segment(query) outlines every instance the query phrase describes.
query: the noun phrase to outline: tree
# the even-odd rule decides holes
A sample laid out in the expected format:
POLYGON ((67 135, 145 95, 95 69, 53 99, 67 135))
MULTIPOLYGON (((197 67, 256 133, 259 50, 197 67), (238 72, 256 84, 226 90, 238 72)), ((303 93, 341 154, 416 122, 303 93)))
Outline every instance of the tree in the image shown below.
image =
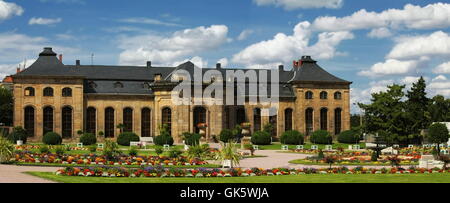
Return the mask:
POLYGON ((449 132, 445 124, 439 123, 434 123, 429 127, 427 138, 429 142, 436 144, 436 146, 438 157, 440 157, 440 149, 439 145, 448 141, 450 137, 449 132))
POLYGON ((11 126, 12 125, 13 115, 13 95, 11 91, 3 87, 0 87, 0 123, 2 123, 7 126, 11 126))
POLYGON ((444 96, 440 95, 436 95, 429 101, 428 110, 430 114, 431 120, 433 122, 450 122, 450 99, 445 99, 444 96))
POLYGON ((405 109, 408 121, 408 129, 410 135, 419 134, 422 129, 426 129, 430 124, 430 115, 427 109, 430 99, 426 97, 426 84, 424 79, 421 76, 418 81, 412 85, 411 90, 407 92, 406 97, 407 99, 405 103, 405 109))

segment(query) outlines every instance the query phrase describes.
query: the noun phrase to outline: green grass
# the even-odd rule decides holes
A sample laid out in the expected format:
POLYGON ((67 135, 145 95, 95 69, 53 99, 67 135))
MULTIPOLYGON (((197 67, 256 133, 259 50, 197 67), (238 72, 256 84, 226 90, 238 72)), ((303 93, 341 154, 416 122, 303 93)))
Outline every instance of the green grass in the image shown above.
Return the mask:
POLYGON ((58 176, 48 172, 25 172, 28 174, 46 179, 57 182, 66 183, 450 183, 450 173, 442 174, 315 174, 307 175, 285 176, 238 177, 218 178, 113 178, 91 177, 58 176))
MULTIPOLYGON (((101 165, 96 165, 76 164, 67 164, 49 163, 16 163, 16 165, 21 166, 35 166, 54 167, 98 167, 101 165)), ((221 166, 222 165, 212 164, 206 164, 204 165, 198 165, 192 166, 194 165, 188 166, 183 165, 179 166, 172 166, 168 165, 162 167, 167 168, 220 168, 221 166)), ((111 167, 115 167, 134 168, 139 168, 142 166, 134 165, 125 165, 119 166, 107 165, 107 166, 111 167)), ((143 166, 146 167, 158 167, 156 166, 143 166)))
MULTIPOLYGON (((259 145, 259 150, 281 150, 282 144, 280 143, 275 143, 271 145, 259 145)), ((354 144, 350 144, 334 143, 336 144, 332 144, 333 149, 341 148, 346 149, 348 149, 348 146, 354 144)), ((311 146, 316 144, 309 143, 305 143, 304 145, 304 149, 311 149, 311 146)), ((290 150, 294 150, 296 149, 296 145, 288 145, 288 149, 290 150)), ((318 148, 321 149, 325 149, 325 146, 327 145, 323 145, 317 144, 318 148)), ((362 143, 358 145, 360 145, 361 149, 365 148, 365 143, 362 143)))
MULTIPOLYGON (((351 163, 340 164, 342 163, 334 163, 333 166, 391 166, 391 164, 389 163, 375 163, 371 162, 361 163, 353 163, 349 162, 351 163)), ((312 165, 319 165, 323 166, 324 165, 328 166, 329 164, 326 163, 316 162, 305 161, 304 159, 295 159, 297 160, 292 160, 288 162, 292 164, 312 165)), ((417 163, 411 162, 413 163, 407 164, 407 166, 414 165, 418 165, 418 163, 417 163)))

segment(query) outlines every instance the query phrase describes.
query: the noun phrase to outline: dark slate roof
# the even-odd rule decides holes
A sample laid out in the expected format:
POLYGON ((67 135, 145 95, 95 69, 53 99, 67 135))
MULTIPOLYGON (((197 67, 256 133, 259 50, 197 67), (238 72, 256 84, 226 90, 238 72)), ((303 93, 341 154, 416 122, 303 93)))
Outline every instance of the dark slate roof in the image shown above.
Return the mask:
POLYGON ((153 91, 150 88, 148 83, 141 81, 123 81, 103 80, 85 80, 84 88, 84 92, 90 94, 115 94, 146 95, 153 95, 153 91), (122 83, 120 84, 117 83, 122 83))
POLYGON ((292 81, 296 82, 297 81, 302 82, 300 81, 313 82, 331 82, 346 83, 350 84, 351 82, 341 79, 329 73, 319 66, 315 60, 311 59, 311 57, 309 56, 303 56, 301 60, 302 61, 302 65, 298 68, 297 68, 295 72, 295 76, 292 81))
POLYGON ((111 66, 89 65, 82 65, 78 66, 74 65, 68 65, 66 66, 73 70, 78 74, 83 76, 87 79, 112 80, 129 80, 148 81, 152 81, 155 74, 160 74, 164 77, 170 74, 175 68, 171 67, 153 67, 131 66, 111 66))

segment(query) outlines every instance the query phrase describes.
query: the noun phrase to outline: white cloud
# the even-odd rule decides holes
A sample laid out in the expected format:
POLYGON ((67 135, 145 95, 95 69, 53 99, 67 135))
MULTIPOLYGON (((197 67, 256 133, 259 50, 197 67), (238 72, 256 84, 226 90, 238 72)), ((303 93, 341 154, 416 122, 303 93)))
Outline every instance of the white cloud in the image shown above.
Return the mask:
POLYGON ((432 95, 436 95, 438 94, 442 95, 446 97, 450 97, 450 80, 448 80, 445 76, 439 75, 431 81, 431 82, 428 86, 428 88, 432 95))
POLYGON ((247 39, 250 35, 254 33, 254 31, 250 29, 247 29, 243 30, 240 34, 237 39, 240 41, 247 39))
POLYGON ((55 19, 49 18, 36 18, 34 17, 30 19, 28 24, 31 25, 47 25, 56 24, 62 22, 62 18, 53 18, 55 19))
POLYGON ((174 23, 173 23, 161 21, 161 20, 154 19, 141 17, 136 17, 138 18, 132 18, 120 19, 119 22, 126 23, 144 24, 156 25, 160 25, 167 26, 178 27, 182 25, 174 23))
POLYGON ((354 37, 352 33, 346 31, 344 32, 326 32, 318 34, 318 39, 315 44, 310 46, 309 44, 312 33, 310 28, 311 24, 307 20, 296 25, 291 36, 281 33, 276 34, 273 39, 257 43, 249 46, 233 56, 232 61, 236 63, 255 66, 261 66, 266 64, 281 63, 279 62, 289 63, 294 59, 302 55, 310 55, 318 59, 328 59, 334 57, 336 54, 336 46, 340 44, 343 40, 351 39, 354 37))
POLYGON ((24 68, 28 68, 29 66, 35 62, 35 59, 31 59, 15 64, 0 64, 0 81, 1 81, 7 76, 15 74, 17 72, 17 68, 19 67, 23 70, 24 68))
POLYGON ((221 59, 216 63, 220 63, 222 67, 227 67, 229 62, 228 63, 228 59, 227 58, 223 58, 221 59))
POLYGON ((387 28, 381 27, 383 28, 380 28, 372 29, 371 32, 370 32, 366 35, 371 38, 384 38, 392 36, 392 32, 387 28))
POLYGON ((450 60, 449 62, 443 63, 439 65, 435 68, 433 69, 433 73, 440 74, 450 74, 450 60))
POLYGON ((14 3, 6 2, 2 0, 0 0, 0 22, 9 18, 13 16, 20 16, 23 14, 24 10, 22 7, 14 3))
POLYGON ((410 73, 416 69, 419 63, 417 60, 402 61, 394 59, 389 59, 384 62, 379 63, 375 64, 368 70, 362 71, 358 73, 358 75, 370 77, 377 77, 387 75, 401 75, 405 74, 410 73))
POLYGON ((349 16, 339 18, 334 16, 326 16, 317 18, 314 22, 314 28, 323 31, 337 31, 348 30, 367 29, 384 27, 397 28, 405 27, 411 29, 423 29, 444 28, 450 26, 450 4, 442 3, 437 3, 431 4, 422 7, 409 4, 405 5, 403 9, 389 9, 379 13, 375 12, 370 12, 364 9, 358 11, 349 16))
POLYGON ((422 57, 427 56, 429 57, 434 56, 448 56, 450 53, 450 37, 448 34, 441 31, 437 31, 429 35, 421 36, 407 37, 403 37, 399 38, 399 41, 390 52, 387 57, 391 58, 402 59, 406 59, 422 57))
POLYGON ((176 66, 175 67, 189 61, 193 63, 196 66, 200 68, 207 68, 208 66, 208 61, 202 60, 204 59, 198 56, 195 56, 190 59, 186 59, 181 61, 174 62, 172 65, 172 66, 176 66))
POLYGON ((282 7, 286 10, 304 9, 313 8, 329 8, 334 9, 341 8, 343 4, 343 0, 253 0, 253 2, 257 4, 259 6, 263 6, 274 5, 277 7, 282 7))
POLYGON ((119 40, 119 47, 124 50, 120 55, 119 64, 137 65, 143 65, 147 60, 151 60, 160 65, 170 65, 175 61, 182 60, 186 57, 199 54, 201 52, 214 49, 227 42, 228 27, 224 25, 214 25, 207 27, 203 26, 191 29, 187 29, 175 32, 170 36, 162 36, 154 34, 131 36, 122 36, 119 40))

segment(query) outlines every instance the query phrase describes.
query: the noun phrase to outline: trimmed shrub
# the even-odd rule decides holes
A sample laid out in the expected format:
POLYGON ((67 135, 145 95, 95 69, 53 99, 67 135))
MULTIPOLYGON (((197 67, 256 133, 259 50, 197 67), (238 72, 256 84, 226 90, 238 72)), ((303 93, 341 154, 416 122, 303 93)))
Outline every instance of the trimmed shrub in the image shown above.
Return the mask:
POLYGON ((338 139, 337 137, 339 143, 352 144, 359 143, 360 139, 360 138, 359 134, 355 131, 351 130, 346 130, 348 131, 344 131, 338 135, 338 139))
POLYGON ((310 141, 315 144, 332 144, 332 137, 329 133, 328 131, 323 130, 320 130, 313 132, 310 138, 310 141))
POLYGON ((253 134, 251 138, 251 142, 256 145, 270 145, 271 143, 271 137, 270 133, 263 131, 258 131, 253 134))
POLYGON ((300 132, 293 130, 289 131, 287 131, 282 134, 280 138, 281 143, 283 144, 296 145, 300 145, 304 144, 304 137, 300 132))
POLYGON ((96 144, 97 143, 97 139, 95 135, 91 133, 87 133, 83 134, 80 138, 80 142, 87 146, 90 145, 96 144))
POLYGON ((227 129, 223 129, 220 134, 220 138, 219 136, 220 141, 224 142, 226 143, 235 138, 235 135, 232 130, 227 129))
POLYGON ((43 137, 42 142, 47 145, 60 145, 62 142, 62 137, 58 134, 54 132, 50 132, 46 133, 43 137))
POLYGON ((50 150, 48 146, 46 145, 44 145, 40 147, 39 150, 41 154, 46 154, 50 152, 50 150))
POLYGON ((166 144, 172 146, 174 142, 174 140, 171 136, 167 135, 159 135, 154 138, 154 142, 156 146, 157 145, 162 146, 166 144))
POLYGON ((119 134, 119 135, 117 139, 117 143, 120 145, 125 146, 130 146, 130 142, 136 142, 140 140, 139 136, 134 133, 130 132, 126 132, 119 134))
POLYGON ((18 140, 22 140, 25 145, 27 141, 28 134, 24 128, 17 126, 19 127, 14 127, 13 131, 7 136, 7 139, 11 142, 15 144, 18 140))
POLYGON ((131 147, 129 151, 128 152, 129 155, 132 156, 137 156, 138 152, 138 149, 135 147, 131 147))
POLYGON ((201 136, 200 134, 194 133, 193 133, 186 132, 182 134, 182 136, 184 140, 186 145, 195 146, 195 145, 199 145, 201 136))

